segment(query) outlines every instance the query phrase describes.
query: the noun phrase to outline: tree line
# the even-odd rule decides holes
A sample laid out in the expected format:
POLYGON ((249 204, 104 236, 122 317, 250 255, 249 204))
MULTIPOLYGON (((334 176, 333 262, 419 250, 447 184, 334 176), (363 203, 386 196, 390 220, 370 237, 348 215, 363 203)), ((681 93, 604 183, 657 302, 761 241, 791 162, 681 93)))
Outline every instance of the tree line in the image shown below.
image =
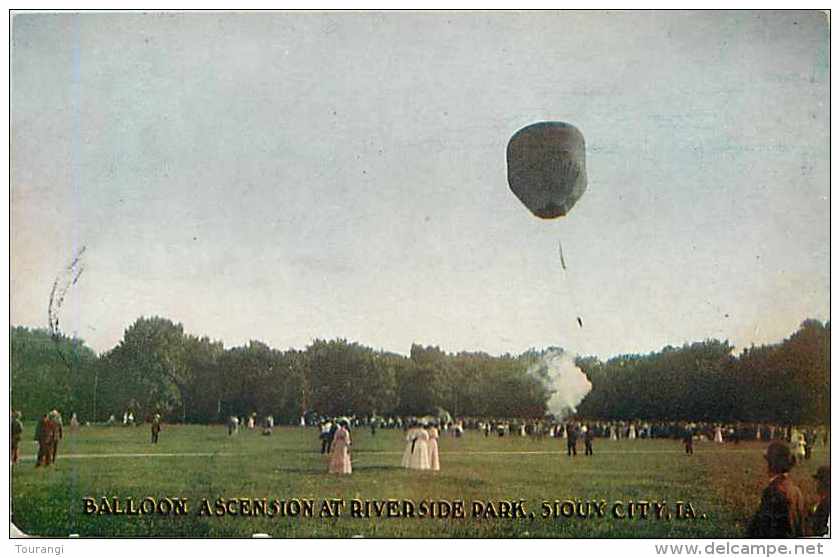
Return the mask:
MULTIPOLYGON (((79 339, 52 335, 43 329, 10 328, 11 405, 30 419, 56 407, 66 415, 74 411, 82 422, 101 422, 131 409, 137 418, 160 412, 167 421, 202 423, 219 422, 231 415, 273 415, 278 422, 297 423, 303 414, 419 416, 447 411, 454 416, 543 418, 551 393, 534 369, 551 348, 497 356, 479 352, 446 353, 437 347, 412 345, 409 356, 378 350, 345 339, 315 340, 304 349, 277 350, 256 339, 243 346, 225 348, 221 342, 185 333, 181 325, 160 317, 141 317, 126 329, 118 345, 99 356, 79 339)), ((595 419, 654 420, 768 421, 782 423, 827 423, 829 415, 830 324, 808 319, 788 338, 777 344, 752 347, 735 356, 728 341, 708 340, 642 355, 619 355, 604 362, 594 357, 578 357, 576 363, 594 386, 578 408, 578 416, 595 419)))
POLYGON ((579 407, 580 415, 609 419, 687 420, 691 421, 768 422, 783 424, 828 424, 830 415, 830 324, 807 319, 790 337, 777 344, 748 347, 736 356, 731 345, 727 341, 710 340, 674 347, 669 346, 648 355, 621 355, 604 362, 586 358, 577 361, 593 385, 592 391, 579 407))

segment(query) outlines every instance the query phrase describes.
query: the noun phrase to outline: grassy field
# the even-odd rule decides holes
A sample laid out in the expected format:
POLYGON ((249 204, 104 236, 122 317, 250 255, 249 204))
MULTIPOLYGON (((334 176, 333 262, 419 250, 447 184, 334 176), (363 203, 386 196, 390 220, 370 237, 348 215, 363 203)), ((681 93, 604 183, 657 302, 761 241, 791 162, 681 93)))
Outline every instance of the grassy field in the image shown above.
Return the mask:
MULTIPOLYGON (((276 428, 272 437, 246 431, 230 438, 222 426, 165 426, 158 445, 150 445, 148 427, 126 428, 89 427, 64 436, 57 463, 47 469, 34 467, 35 444, 28 424, 20 462, 12 471, 13 522, 26 533, 62 537, 75 533, 83 537, 249 537, 256 532, 285 537, 739 537, 756 506, 766 480, 761 443, 720 446, 709 442, 696 444, 694 457, 684 456, 679 441, 649 440, 620 441, 596 440, 594 456, 573 458, 566 457, 564 441, 551 439, 496 438, 470 432, 460 439, 441 437, 441 472, 404 471, 399 465, 404 445, 401 432, 356 430, 353 434, 353 475, 346 478, 327 474, 315 428, 276 428), (465 518, 352 518, 349 509, 351 500, 464 501, 465 518), (313 500, 314 517, 199 515, 202 498, 213 504, 217 498, 313 500), (133 515, 85 514, 83 498, 92 496, 99 505, 103 496, 139 501, 145 498, 187 498, 189 512, 179 515, 133 515), (497 512, 499 501, 524 501, 525 518, 473 516, 472 503, 492 501, 497 512), (584 516, 564 517, 572 508, 558 504, 559 517, 542 518, 543 502, 567 501, 596 502, 603 507, 581 507, 584 516), (651 508, 647 518, 627 516, 630 502, 665 502, 658 520, 651 508), (320 517, 323 500, 342 499, 346 505, 339 517, 320 517), (690 503, 696 517, 689 517, 678 518, 677 501, 690 503), (613 517, 614 502, 621 502, 620 516, 613 517)), ((810 502, 816 497, 812 476, 818 466, 829 462, 827 448, 819 447, 811 460, 794 468, 794 477, 810 502)))

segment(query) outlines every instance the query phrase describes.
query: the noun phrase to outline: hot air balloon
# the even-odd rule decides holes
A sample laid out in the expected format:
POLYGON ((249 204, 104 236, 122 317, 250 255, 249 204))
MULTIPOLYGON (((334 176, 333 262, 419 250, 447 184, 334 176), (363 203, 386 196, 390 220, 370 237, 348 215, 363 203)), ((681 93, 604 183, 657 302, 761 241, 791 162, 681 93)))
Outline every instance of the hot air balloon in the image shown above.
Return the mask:
POLYGON ((522 128, 511 137, 507 147, 508 183, 516 197, 536 216, 545 219, 552 219, 566 215, 586 190, 585 143, 582 133, 573 125, 563 122, 539 122, 522 128))

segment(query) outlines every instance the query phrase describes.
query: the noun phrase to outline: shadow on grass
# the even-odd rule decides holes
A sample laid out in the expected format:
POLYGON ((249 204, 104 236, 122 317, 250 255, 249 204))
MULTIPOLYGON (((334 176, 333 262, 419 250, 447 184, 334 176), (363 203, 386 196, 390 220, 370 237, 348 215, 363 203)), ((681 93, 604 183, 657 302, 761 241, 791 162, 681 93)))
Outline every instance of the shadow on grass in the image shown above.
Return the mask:
POLYGON ((357 465, 353 464, 354 471, 388 470, 389 471, 398 470, 402 470, 403 467, 396 465, 357 465))
MULTIPOLYGON (((322 467, 277 467, 274 472, 283 473, 321 473, 328 474, 327 470, 322 467)), ((359 465, 353 464, 353 472, 372 471, 387 471, 402 470, 402 466, 392 465, 359 465)))

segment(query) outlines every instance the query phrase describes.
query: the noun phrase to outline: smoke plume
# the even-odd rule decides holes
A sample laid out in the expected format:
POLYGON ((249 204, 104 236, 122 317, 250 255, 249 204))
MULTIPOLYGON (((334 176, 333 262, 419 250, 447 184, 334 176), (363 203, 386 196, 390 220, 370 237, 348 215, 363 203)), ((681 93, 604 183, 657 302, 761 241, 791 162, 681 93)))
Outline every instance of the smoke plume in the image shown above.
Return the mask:
POLYGON ((543 356, 541 360, 529 368, 528 374, 540 380, 551 394, 548 404, 548 411, 559 419, 576 412, 579 404, 592 389, 591 383, 584 373, 575 364, 575 359, 574 355, 561 349, 551 349, 543 356))

